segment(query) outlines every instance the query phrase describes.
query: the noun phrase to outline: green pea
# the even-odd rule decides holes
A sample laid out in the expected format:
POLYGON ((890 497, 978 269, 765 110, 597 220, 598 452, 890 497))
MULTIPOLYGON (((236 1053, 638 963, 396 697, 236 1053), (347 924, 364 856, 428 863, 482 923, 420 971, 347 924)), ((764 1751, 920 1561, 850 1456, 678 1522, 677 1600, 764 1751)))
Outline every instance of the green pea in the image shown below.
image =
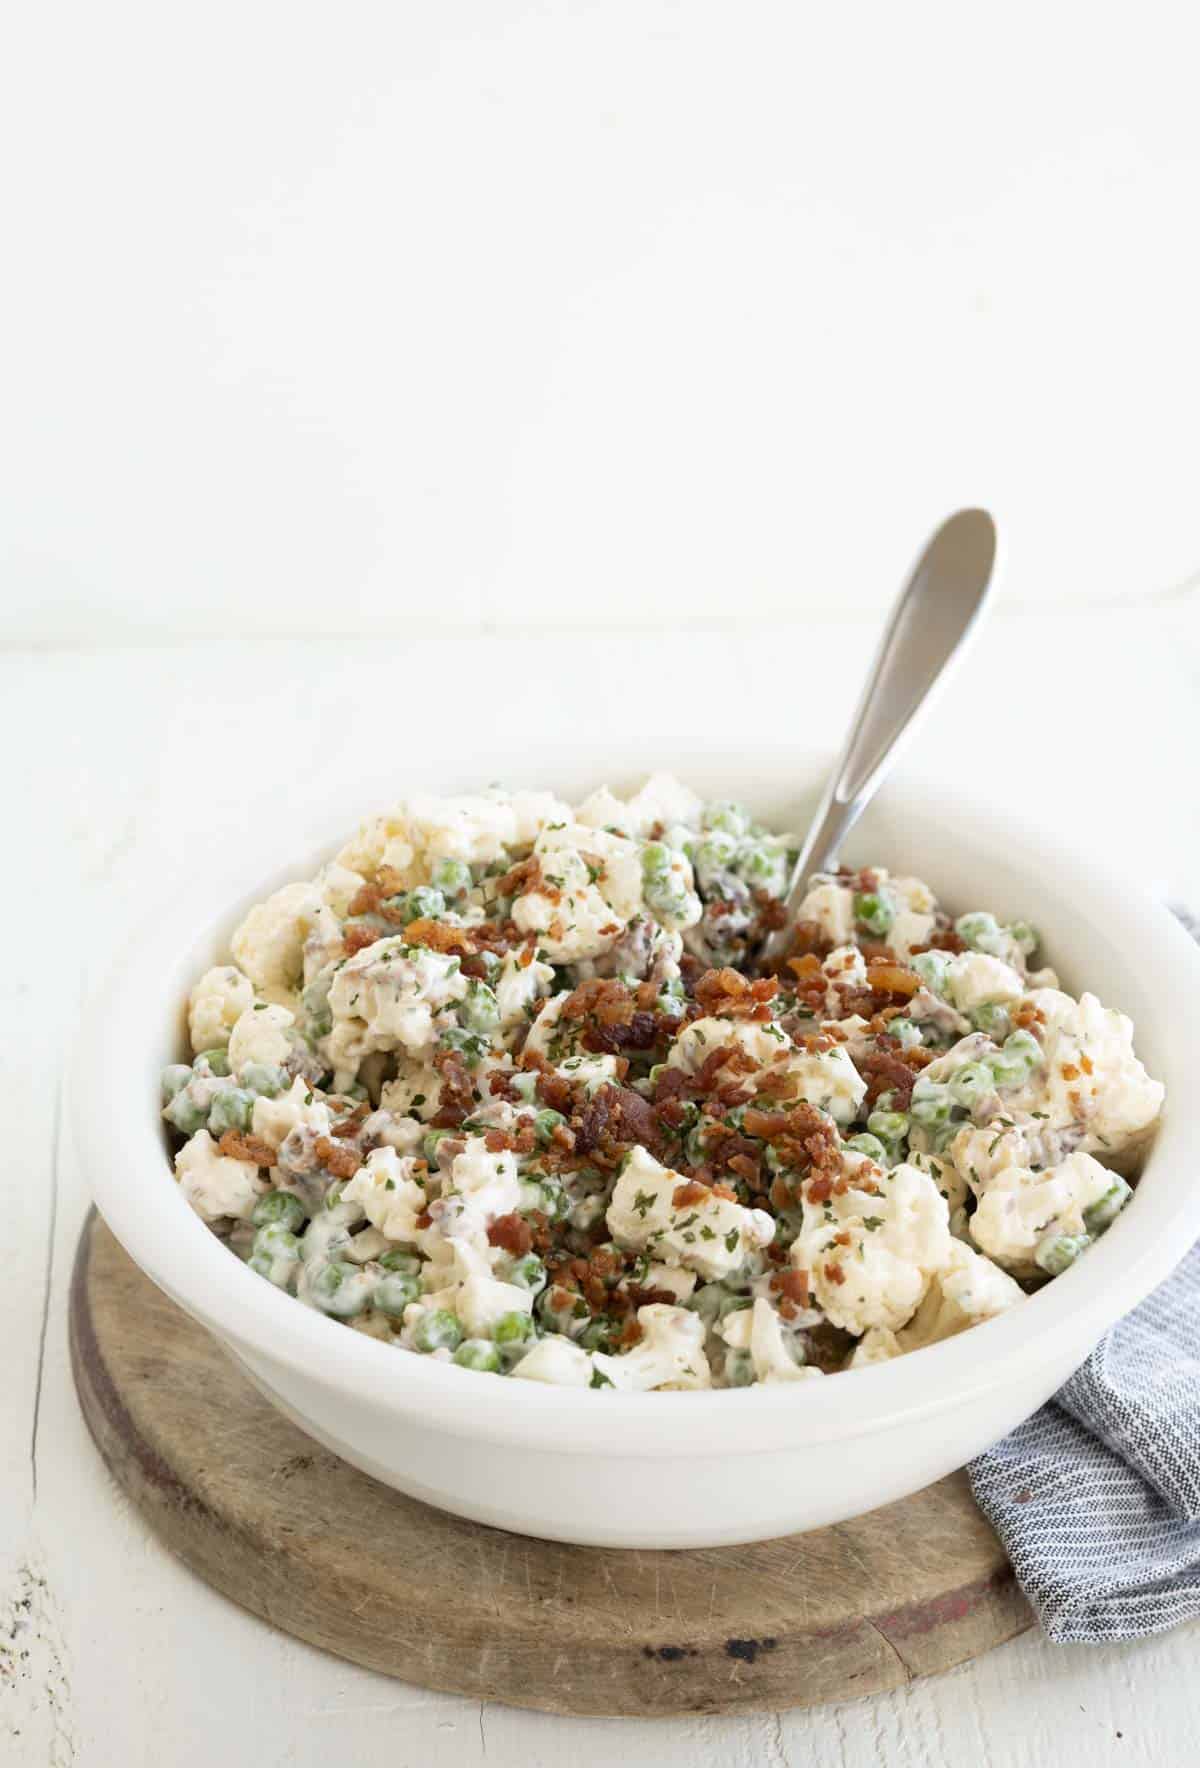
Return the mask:
POLYGON ((219 1078, 227 1078, 230 1073, 230 1068, 227 1049, 223 1047, 217 1047, 201 1053, 196 1057, 196 1065, 205 1064, 211 1074, 219 1078))
POLYGON ((496 994, 486 983, 473 979, 468 984, 467 993, 460 1009, 463 1024, 469 1029, 478 1033, 486 1033, 495 1029, 501 1020, 496 994))
POLYGON ((510 1083, 513 1090, 524 1103, 533 1103, 536 1093, 536 1087, 538 1076, 536 1070, 518 1071, 510 1077, 510 1083))
POLYGON ((547 1280, 547 1271, 544 1263, 536 1254, 530 1253, 514 1260, 507 1270, 505 1280, 536 1295, 545 1287, 547 1280))
POLYGON ((374 1306, 387 1315, 397 1317, 402 1316, 406 1308, 418 1299, 421 1292, 421 1286, 418 1275, 389 1271, 377 1284, 374 1294, 374 1306))
POLYGON ((414 1343, 420 1352, 429 1353, 442 1348, 453 1350, 461 1343, 463 1334, 461 1325, 455 1314, 445 1309, 436 1309, 422 1315, 413 1332, 414 1343))
POLYGON ((737 856, 737 841, 734 836, 715 830, 697 845, 695 856, 696 871, 703 880, 708 881, 722 872, 731 870, 737 856))
POLYGON ((271 1223, 259 1228, 254 1239, 251 1253, 247 1263, 258 1274, 265 1277, 277 1287, 289 1289, 300 1262, 301 1252, 299 1239, 280 1223, 271 1223))
POLYGON ((944 990, 947 970, 951 960, 950 955, 943 951, 931 950, 916 954, 910 961, 910 966, 921 979, 930 992, 940 995, 944 990))
POLYGON ((746 881, 775 895, 783 894, 790 872, 786 844, 773 839, 752 842, 744 842, 739 849, 735 864, 736 873, 746 881))
POLYGON ((890 931, 895 919, 895 911, 892 903, 887 896, 879 892, 858 892, 853 896, 853 910, 856 921, 875 937, 882 937, 890 931))
POLYGON ((955 924, 956 931, 970 949, 995 954, 996 948, 1003 945, 1003 937, 995 916, 982 910, 960 915, 955 924))
MULTIPOLYGON (((332 965, 321 970, 304 988, 301 999, 309 1039, 317 1040, 328 1035, 332 1028, 332 1011, 329 1005, 329 995, 334 977, 334 969, 332 965)), ((347 926, 353 925, 353 921, 348 921, 347 926)))
POLYGON ((995 1092, 995 1076, 984 1061, 965 1063, 950 1079, 949 1086, 955 1100, 970 1112, 980 1100, 995 1092))
POLYGON ((885 1110, 874 1110, 867 1119, 868 1130, 886 1144, 900 1143, 908 1135, 909 1119, 905 1113, 885 1110))
POLYGON ((946 1123, 952 1114, 955 1100, 948 1086, 922 1079, 918 1079, 914 1088, 911 1106, 911 1117, 927 1127, 933 1127, 946 1123))
POLYGON ((753 1362, 749 1352, 742 1350, 728 1350, 724 1362, 724 1376, 727 1387, 737 1387, 752 1385, 755 1380, 753 1362))
POLYGON ((188 1086, 193 1077, 193 1069, 185 1064, 171 1064, 163 1069, 160 1082, 162 1102, 164 1106, 170 1104, 181 1091, 188 1086))
POLYGON ((418 919, 436 919, 444 915, 446 910, 445 898, 440 890, 427 886, 418 886, 406 894, 389 900, 389 906, 394 906, 402 913, 406 922, 418 919))
POLYGON ((873 1134, 860 1132, 847 1140, 846 1147, 863 1154, 882 1165, 887 1159, 887 1151, 883 1142, 873 1134))
POLYGON ((419 1275, 422 1262, 418 1253, 412 1248, 402 1247, 392 1249, 382 1255, 377 1261, 384 1270, 407 1276, 419 1275))
POLYGON ((671 871, 673 856, 671 849, 661 842, 651 841, 642 846, 641 861, 644 880, 665 878, 671 871))
POLYGON ((1063 1235, 1048 1236, 1039 1243, 1034 1254, 1034 1261, 1038 1267, 1052 1277, 1059 1275, 1069 1267, 1091 1243, 1091 1235, 1085 1234, 1077 1236, 1063 1235))
POLYGON ((254 1101, 253 1095, 246 1089, 234 1087, 217 1094, 213 1100, 209 1111, 208 1124, 211 1133, 218 1138, 228 1130, 245 1131, 249 1130, 254 1101))
POLYGON ((549 1144, 557 1127, 566 1124, 567 1120, 563 1114, 551 1108, 542 1108, 536 1113, 534 1124, 539 1143, 544 1147, 549 1144))
POLYGON ((985 1003, 970 1010, 968 1017, 974 1029, 984 1033, 998 1043, 1003 1043, 1011 1029, 1011 1019, 1009 1009, 1000 1003, 985 1003))
POLYGON ((292 1193, 274 1189, 262 1196, 254 1206, 252 1221, 256 1227, 280 1226, 289 1232, 296 1234, 306 1219, 306 1213, 300 1199, 292 1193))
POLYGON ((433 884, 445 899, 457 898, 466 894, 472 888, 472 876, 469 866, 462 861, 454 858, 443 858, 436 863, 432 869, 433 884))
POLYGON ((454 1352, 453 1360, 457 1365, 480 1372, 497 1373, 501 1371, 501 1358, 494 1345, 488 1341, 480 1339, 467 1339, 454 1352))
POLYGON ((255 1097, 274 1098, 284 1091, 287 1083, 283 1070, 276 1066, 250 1060, 239 1071, 239 1084, 255 1097))
POLYGON ((888 1022, 888 1034, 896 1040, 904 1050, 923 1044, 924 1040, 920 1026, 908 1018, 897 1017, 888 1022))
POLYGON ((1043 1058, 1043 1052, 1036 1039, 1028 1031, 1016 1031, 1007 1038, 1001 1050, 988 1055, 984 1060, 994 1075, 997 1086, 1012 1086, 1022 1083, 1043 1058))
POLYGON ((1008 934, 1025 957, 1031 956, 1040 943, 1040 936, 1036 928, 1024 921, 1016 921, 1009 925, 1008 934))
POLYGON ((1084 1212, 1084 1221, 1088 1229, 1095 1234, 1108 1227, 1132 1197, 1132 1187, 1122 1178, 1114 1174, 1112 1184, 1100 1199, 1084 1212))
POLYGON ((511 1344, 523 1342, 533 1335, 534 1327, 531 1315, 518 1310, 504 1313, 495 1323, 492 1330, 494 1341, 498 1344, 511 1344))
POLYGON ((185 1136, 191 1136, 205 1125, 208 1115, 208 1108, 195 1103, 190 1086, 179 1090, 162 1112, 163 1117, 185 1136))
POLYGON ((372 1286, 358 1266, 352 1263, 334 1259, 324 1265, 310 1284, 313 1303, 322 1311, 338 1318, 350 1318, 362 1312, 370 1299, 372 1286))
POLYGON ((442 1050, 452 1050, 460 1054, 468 1068, 476 1067, 488 1053, 490 1046, 486 1036, 460 1027, 452 1026, 443 1029, 439 1035, 439 1045, 442 1050))
POLYGON ((751 818, 745 807, 733 801, 715 800, 705 805, 701 817, 701 825, 704 830, 718 831, 734 837, 744 836, 750 830, 751 818))

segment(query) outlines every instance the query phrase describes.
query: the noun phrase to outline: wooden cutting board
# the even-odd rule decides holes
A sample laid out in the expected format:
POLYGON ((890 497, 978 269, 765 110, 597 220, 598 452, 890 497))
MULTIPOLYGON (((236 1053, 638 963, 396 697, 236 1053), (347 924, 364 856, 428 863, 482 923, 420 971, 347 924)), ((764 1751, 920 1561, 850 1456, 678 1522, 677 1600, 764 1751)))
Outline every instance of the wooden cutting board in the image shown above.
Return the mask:
POLYGON ((996 1537, 974 1506, 962 1473, 870 1515, 820 1531, 749 1546, 667 1553, 586 1548, 532 1540, 447 1515, 374 1482, 307 1438, 257 1393, 218 1344, 151 1284, 93 1213, 80 1239, 71 1293, 71 1353, 76 1386, 90 1432, 114 1476, 165 1543, 209 1584, 271 1624, 363 1666, 438 1690, 565 1714, 662 1716, 782 1708, 868 1695, 960 1663, 1023 1631, 1032 1619, 996 1537))

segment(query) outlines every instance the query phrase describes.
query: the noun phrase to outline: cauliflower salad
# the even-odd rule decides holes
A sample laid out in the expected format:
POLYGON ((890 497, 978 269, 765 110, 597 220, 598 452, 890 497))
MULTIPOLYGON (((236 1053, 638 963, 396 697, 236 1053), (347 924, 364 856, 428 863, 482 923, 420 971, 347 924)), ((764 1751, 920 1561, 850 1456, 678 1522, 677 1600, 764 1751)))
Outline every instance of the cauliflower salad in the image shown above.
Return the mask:
POLYGON ((187 1202, 253 1271, 309 1307, 406 1352, 518 1379, 634 1392, 805 1381, 917 1350, 1003 1312, 1081 1256, 1122 1210, 1164 1098, 1134 1053, 1131 1021, 1087 993, 1074 1000, 1036 959, 1037 932, 978 909, 950 918, 924 882, 873 867, 812 877, 789 956, 769 974, 755 960, 767 932, 778 925, 797 846, 730 802, 705 802, 672 777, 654 775, 628 800, 601 789, 574 808, 545 791, 414 798, 367 823, 315 879, 288 884, 252 909, 232 936, 230 959, 199 978, 187 1004, 192 1059, 163 1072, 163 1115, 177 1141, 175 1176, 187 1202))

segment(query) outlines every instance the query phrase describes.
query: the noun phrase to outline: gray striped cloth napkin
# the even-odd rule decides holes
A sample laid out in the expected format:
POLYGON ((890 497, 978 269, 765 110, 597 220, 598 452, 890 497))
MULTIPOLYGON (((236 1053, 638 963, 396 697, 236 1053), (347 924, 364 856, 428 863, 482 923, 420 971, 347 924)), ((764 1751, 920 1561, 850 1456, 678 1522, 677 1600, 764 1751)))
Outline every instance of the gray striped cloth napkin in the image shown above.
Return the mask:
MULTIPOLYGON (((1055 1398, 1017 1430, 971 1463, 968 1470, 976 1501, 997 1532, 1047 1636, 1056 1643, 1103 1643, 1150 1635, 1200 1617, 1200 1243, 1165 1283, 1113 1329, 1055 1398)), ((1176 910, 1195 937, 1200 933, 1193 916, 1176 910)))

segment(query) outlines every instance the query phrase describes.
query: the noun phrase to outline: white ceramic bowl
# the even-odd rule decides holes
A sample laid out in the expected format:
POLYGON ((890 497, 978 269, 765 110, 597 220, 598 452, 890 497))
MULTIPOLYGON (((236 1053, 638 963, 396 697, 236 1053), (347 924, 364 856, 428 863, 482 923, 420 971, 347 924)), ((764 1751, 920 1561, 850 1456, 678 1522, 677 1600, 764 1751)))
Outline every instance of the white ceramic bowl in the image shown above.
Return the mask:
MULTIPOLYGON (((183 1053, 183 1000, 204 967, 226 957, 228 937, 247 907, 290 878, 310 875, 357 820, 412 790, 466 790, 495 775, 579 797, 606 776, 596 765, 561 756, 545 765, 489 754, 471 779, 423 768, 419 780, 349 788, 312 821, 325 840, 305 846, 308 811, 237 833, 232 876, 202 860, 169 907, 142 928, 91 1005, 81 1032, 70 1091, 78 1149, 104 1217, 130 1254, 164 1291, 221 1339, 263 1393, 309 1434, 379 1480, 442 1508, 507 1529, 571 1542, 641 1548, 693 1547, 751 1541, 829 1524, 897 1499, 953 1470, 1032 1413, 1082 1361, 1107 1327, 1160 1282, 1200 1232, 1200 1200, 1191 1099, 1200 1033, 1200 953, 1167 911, 1091 857, 1055 850, 1014 818, 912 782, 889 786, 857 830, 846 856, 924 877, 952 911, 981 906, 1040 926, 1047 955, 1073 993, 1088 988, 1134 1017, 1139 1054, 1169 1092, 1164 1122, 1131 1205, 1078 1266, 998 1319, 892 1363, 807 1383, 694 1393, 626 1395, 503 1380, 399 1352, 310 1311, 245 1268, 188 1208, 173 1182, 158 1104, 159 1069, 183 1053)), ((821 770, 750 753, 698 765, 686 757, 654 756, 706 794, 741 797, 774 826, 802 828, 821 770)), ((610 758, 606 774, 616 790, 645 771, 634 755, 610 758)))

